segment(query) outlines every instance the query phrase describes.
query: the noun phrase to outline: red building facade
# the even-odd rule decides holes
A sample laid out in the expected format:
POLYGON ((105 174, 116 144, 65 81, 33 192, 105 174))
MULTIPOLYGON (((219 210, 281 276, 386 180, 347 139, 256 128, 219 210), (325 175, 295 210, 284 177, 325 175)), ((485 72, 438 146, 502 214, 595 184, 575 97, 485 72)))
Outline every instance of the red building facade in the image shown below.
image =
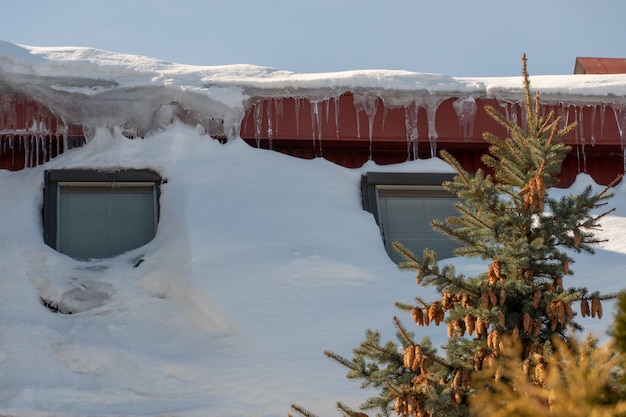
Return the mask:
MULTIPOLYGON (((248 109, 241 128, 240 136, 252 146, 269 149, 304 158, 323 157, 345 167, 359 167, 369 160, 383 165, 436 156, 443 149, 450 151, 470 173, 481 167, 480 156, 488 148, 482 137, 483 132, 490 132, 504 138, 508 133, 486 113, 485 107, 490 106, 523 123, 522 106, 518 103, 499 102, 491 99, 449 97, 429 103, 425 106, 414 103, 398 107, 388 107, 380 97, 360 98, 349 92, 337 97, 315 102, 306 99, 257 97, 248 109)), ((564 103, 557 106, 543 106, 543 113, 554 111, 563 125, 576 122, 578 127, 566 137, 565 142, 573 147, 564 165, 561 186, 570 186, 578 173, 589 173, 599 184, 608 184, 619 174, 624 172, 624 137, 626 125, 626 111, 606 104, 580 106, 564 103)))

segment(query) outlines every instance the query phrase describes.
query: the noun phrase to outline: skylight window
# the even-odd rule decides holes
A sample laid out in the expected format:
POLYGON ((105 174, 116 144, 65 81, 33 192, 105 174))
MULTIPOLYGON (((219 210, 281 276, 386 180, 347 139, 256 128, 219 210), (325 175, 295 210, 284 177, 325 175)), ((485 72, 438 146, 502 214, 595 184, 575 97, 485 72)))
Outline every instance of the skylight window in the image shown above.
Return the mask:
POLYGON ((407 260, 393 249, 392 242, 399 242, 409 249, 421 259, 424 248, 435 250, 439 259, 452 257, 454 249, 458 244, 454 241, 432 229, 430 223, 432 219, 444 220, 448 217, 458 215, 453 205, 459 199, 444 189, 441 184, 445 181, 452 180, 454 174, 436 173, 392 173, 368 172, 362 176, 363 207, 373 214, 379 227, 386 251, 395 263, 407 260))
POLYGON ((144 245, 152 240, 156 234, 159 214, 159 201, 161 177, 152 170, 135 170, 105 171, 74 169, 66 170, 49 170, 45 172, 44 217, 44 237, 45 243, 62 253, 79 260, 110 258, 144 245))

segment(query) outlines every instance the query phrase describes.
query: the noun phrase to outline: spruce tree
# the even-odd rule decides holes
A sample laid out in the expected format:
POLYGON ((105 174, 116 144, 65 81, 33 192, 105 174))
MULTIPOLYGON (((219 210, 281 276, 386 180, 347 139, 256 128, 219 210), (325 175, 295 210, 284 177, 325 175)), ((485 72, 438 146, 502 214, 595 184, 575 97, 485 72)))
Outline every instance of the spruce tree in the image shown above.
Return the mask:
MULTIPOLYGON (((573 330, 583 330, 575 320, 578 309, 581 316, 603 317, 602 301, 616 296, 590 291, 586 288, 566 288, 563 280, 572 275, 573 253, 594 253, 593 246, 600 242, 594 235, 601 218, 611 211, 595 214, 610 199, 609 187, 596 194, 588 186, 582 193, 554 199, 549 190, 557 184, 562 163, 570 149, 561 140, 575 128, 574 124, 559 128, 560 120, 552 112, 543 116, 539 94, 532 95, 524 55, 522 68, 525 96, 523 104, 523 127, 493 108, 487 108, 489 115, 507 129, 509 137, 499 138, 490 133, 483 134, 490 147, 481 160, 488 169, 469 174, 449 153, 442 151, 439 155, 457 171, 454 180, 444 184, 445 188, 459 197, 458 216, 431 223, 434 228, 460 243, 456 256, 485 260, 486 271, 476 276, 465 276, 450 265, 439 267, 435 253, 427 248, 420 259, 400 244, 393 244, 407 260, 398 267, 416 271, 417 285, 435 288, 441 297, 431 302, 416 296, 414 304, 396 303, 399 309, 410 313, 413 321, 419 326, 446 324, 449 339, 438 351, 427 338, 418 342, 412 332, 396 317, 397 341, 382 342, 377 331, 367 330, 365 341, 354 349, 352 360, 330 351, 324 354, 349 369, 346 377, 362 381, 362 388, 374 388, 378 392, 359 407, 364 412, 420 417, 471 416, 467 400, 477 391, 471 376, 483 368, 500 360, 508 342, 519 345, 517 363, 533 384, 542 387, 550 357, 566 345, 573 330)), ((366 415, 338 402, 338 407, 345 416, 361 416, 366 415)), ((506 378, 501 373, 493 372, 494 384, 506 378)), ((310 413, 294 405, 294 410, 306 415, 310 413)))

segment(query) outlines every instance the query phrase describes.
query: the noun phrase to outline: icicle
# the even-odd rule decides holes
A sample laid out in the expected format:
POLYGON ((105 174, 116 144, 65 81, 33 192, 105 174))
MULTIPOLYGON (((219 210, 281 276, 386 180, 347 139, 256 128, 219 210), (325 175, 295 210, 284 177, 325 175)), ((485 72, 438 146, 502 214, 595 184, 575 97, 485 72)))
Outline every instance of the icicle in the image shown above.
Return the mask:
POLYGON ((585 150, 586 140, 584 126, 584 109, 583 107, 579 107, 577 108, 580 133, 580 138, 582 155, 583 159, 583 172, 586 172, 586 155, 585 150))
POLYGON ((298 98, 294 98, 295 102, 295 112, 296 132, 296 137, 299 138, 300 136, 300 99, 298 98))
POLYGON ((311 101, 311 128, 313 143, 313 148, 316 149, 317 147, 317 140, 320 144, 320 156, 322 151, 321 143, 322 139, 322 119, 320 115, 319 106, 320 102, 316 101, 311 101))
POLYGON ((29 141, 30 137, 26 138, 23 137, 25 136, 21 136, 22 144, 24 148, 25 158, 24 164, 25 168, 30 166, 29 162, 30 154, 30 145, 29 141))
POLYGON ((591 145, 594 146, 595 144, 595 127, 596 111, 597 107, 598 106, 594 105, 589 107, 591 107, 591 138, 590 136, 591 145))
POLYGON ((324 105, 325 115, 325 123, 328 124, 330 119, 330 98, 323 100, 324 105))
POLYGON ((45 136, 41 135, 40 137, 42 152, 43 152, 42 157, 42 163, 44 163, 47 161, 48 155, 48 150, 46 141, 45 136))
POLYGON ((436 157, 437 145, 438 134, 436 128, 436 113, 440 104, 444 100, 441 98, 430 96, 424 98, 422 104, 426 109, 428 126, 428 134, 430 145, 431 157, 436 157))
POLYGON ((338 96, 334 98, 334 105, 335 127, 336 139, 339 139, 339 119, 340 121, 339 112, 339 96, 338 96))
POLYGON ((428 127, 430 148, 431 158, 436 157, 438 135, 436 131, 436 127, 434 121, 435 115, 435 111, 430 107, 427 108, 428 127))
POLYGON ((317 118, 319 117, 317 103, 312 101, 310 102, 311 124, 311 130, 313 149, 316 150, 316 134, 317 118))
POLYGON ((368 119, 368 132, 370 160, 372 159, 373 131, 373 127, 374 119, 378 109, 378 96, 354 95, 354 106, 356 110, 357 120, 357 138, 360 138, 360 128, 359 115, 361 111, 364 111, 368 119))
POLYGON ((525 106, 522 102, 518 101, 519 102, 502 102, 506 104, 501 104, 505 110, 506 118, 512 122, 512 123, 524 128, 527 126, 527 122, 525 113, 525 106), (518 106, 519 106, 521 114, 518 114, 518 106), (521 117, 521 122, 519 121, 521 117))
POLYGON ((585 141, 584 133, 583 114, 583 107, 574 106, 575 114, 575 119, 578 123, 575 133, 576 142, 581 144, 580 151, 578 154, 578 172, 587 172, 586 171, 586 164, 585 141), (582 171, 581 170, 581 159, 582 161, 582 171))
POLYGON ((57 128, 57 156, 59 155, 67 149, 66 146, 66 138, 68 130, 68 127, 65 125, 63 125, 59 128, 57 128))
POLYGON ((34 142, 34 149, 35 149, 32 162, 33 162, 32 166, 36 166, 39 164, 40 144, 39 137, 36 135, 32 135, 30 140, 34 142))
POLYGON ((322 107, 325 105, 326 101, 322 101, 320 102, 316 102, 315 105, 316 109, 317 127, 316 125, 317 133, 317 138, 319 142, 320 148, 320 153, 322 150, 322 130, 323 122, 320 110, 319 107, 321 103, 322 107))
POLYGON ((617 109, 613 106, 613 111, 617 126, 619 134, 622 151, 623 165, 624 171, 626 171, 626 111, 623 109, 617 109))
POLYGON ((274 134, 277 138, 279 135, 279 129, 278 131, 279 123, 279 118, 281 122, 282 121, 284 117, 284 113, 283 98, 279 98, 274 100, 275 116, 275 120, 276 122, 274 128, 274 134))
POLYGON ((515 124, 519 125, 518 116, 516 105, 515 103, 510 103, 511 113, 511 118, 510 120, 515 124))
POLYGON ((418 113, 419 109, 414 100, 408 105, 404 105, 405 119, 405 133, 407 144, 407 160, 417 159, 418 155, 417 153, 418 135, 418 113))
POLYGON ((46 142, 47 148, 48 158, 51 159, 55 157, 53 146, 54 146, 54 137, 52 133, 51 133, 47 135, 47 139, 46 142))
POLYGON ((528 124, 528 119, 530 115, 527 112, 526 105, 519 102, 517 103, 520 105, 521 113, 521 128, 525 131, 527 130, 528 124))
POLYGON ((262 128, 263 116, 262 112, 263 108, 263 100, 259 100, 253 105, 254 109, 254 131, 255 129, 254 135, 256 142, 256 147, 259 148, 260 146, 260 142, 262 135, 262 128))
POLYGON ((559 126, 561 129, 566 127, 568 125, 569 113, 569 106, 565 106, 563 102, 559 102, 559 126))
POLYGON ((14 135, 10 135, 9 138, 9 147, 11 151, 12 159, 12 165, 16 164, 15 163, 15 159, 14 140, 14 135))
POLYGON ((385 127, 386 119, 388 115, 388 106, 386 106, 383 99, 381 97, 381 101, 383 101, 383 111, 382 128, 382 132, 386 131, 385 130, 385 127))
MULTIPOLYGON (((509 120, 511 120, 510 109, 510 103, 505 101, 498 101, 499 106, 504 110, 506 119, 509 120)), ((507 127, 507 129, 507 134, 509 131, 507 127)))
POLYGON ((355 98, 354 105, 356 113, 356 123, 357 137, 359 140, 361 136, 360 127, 360 112, 361 110, 357 104, 356 100, 356 96, 355 98))
POLYGON ((269 145, 269 149, 272 149, 272 144, 273 134, 274 134, 272 126, 273 126, 272 120, 273 116, 272 111, 274 99, 270 99, 268 103, 266 112, 267 114, 267 122, 268 126, 267 130, 267 134, 269 145))
POLYGON ((462 100, 458 99, 453 103, 453 106, 459 122, 459 128, 463 136, 464 141, 467 141, 473 137, 474 126, 477 110, 477 105, 475 100, 473 97, 469 97, 462 100))

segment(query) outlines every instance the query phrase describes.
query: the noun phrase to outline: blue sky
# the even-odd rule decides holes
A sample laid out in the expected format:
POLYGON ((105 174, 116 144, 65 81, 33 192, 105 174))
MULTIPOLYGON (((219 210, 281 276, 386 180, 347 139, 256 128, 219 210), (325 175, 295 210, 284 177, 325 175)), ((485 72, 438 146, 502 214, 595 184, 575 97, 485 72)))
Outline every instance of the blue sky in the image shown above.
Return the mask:
POLYGON ((521 1, 491 0, 309 0, 180 0, 164 2, 156 0, 54 0, 20 0, 3 9, 0 39, 15 43, 38 46, 85 46, 120 52, 151 56, 173 62, 197 65, 253 64, 300 72, 321 72, 360 69, 399 69, 459 76, 502 76, 519 75, 521 54, 528 53, 530 74, 572 74, 576 56, 626 57, 626 33, 623 22, 626 15, 626 0, 602 0, 593 3, 587 0, 529 0, 521 1))

